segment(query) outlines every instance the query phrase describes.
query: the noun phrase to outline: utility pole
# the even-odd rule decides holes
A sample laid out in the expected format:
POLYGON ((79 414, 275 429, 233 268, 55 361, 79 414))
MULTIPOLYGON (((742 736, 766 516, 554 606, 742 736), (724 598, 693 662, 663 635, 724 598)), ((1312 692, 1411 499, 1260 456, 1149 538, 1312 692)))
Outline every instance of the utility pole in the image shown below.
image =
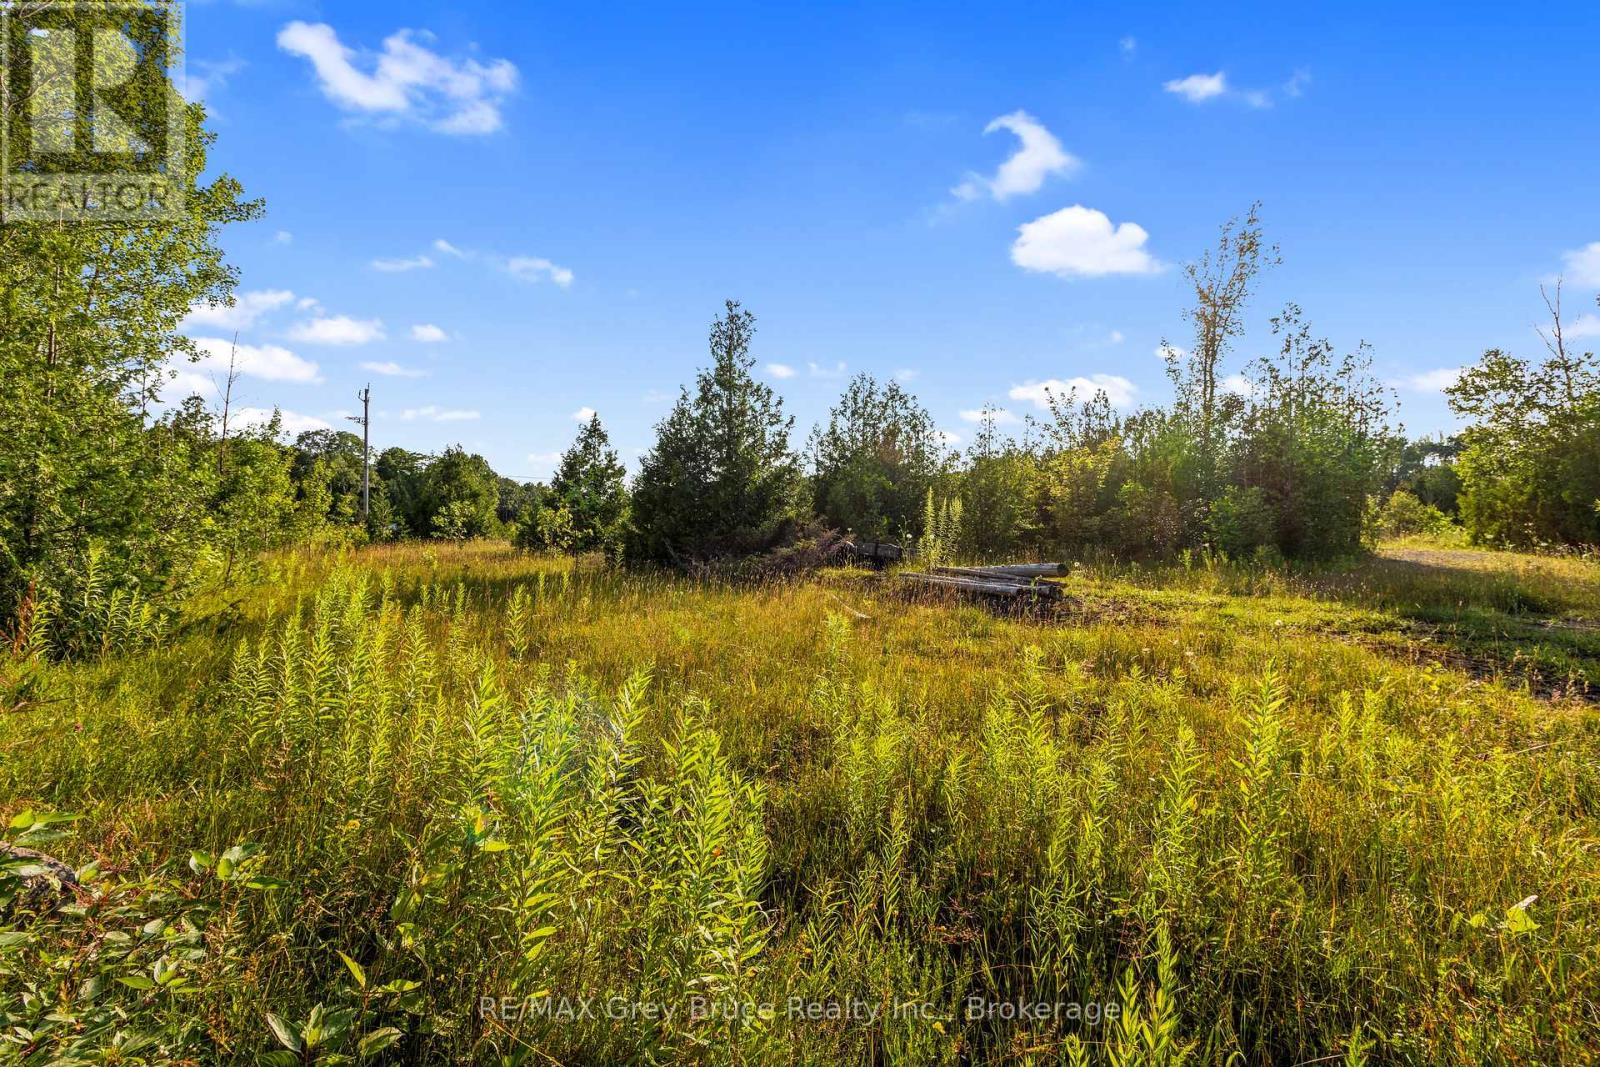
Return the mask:
POLYGON ((350 421, 359 423, 363 429, 363 462, 361 500, 361 517, 364 525, 367 521, 369 513, 370 491, 370 384, 357 395, 363 405, 363 411, 360 417, 350 416, 350 421))

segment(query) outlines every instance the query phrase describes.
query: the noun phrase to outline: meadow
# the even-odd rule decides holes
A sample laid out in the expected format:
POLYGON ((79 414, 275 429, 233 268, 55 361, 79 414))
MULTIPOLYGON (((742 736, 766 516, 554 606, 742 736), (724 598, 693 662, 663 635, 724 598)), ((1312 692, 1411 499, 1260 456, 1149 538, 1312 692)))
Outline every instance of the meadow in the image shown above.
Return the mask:
POLYGON ((1075 567, 1060 611, 1014 618, 955 601, 905 599, 885 576, 850 570, 759 582, 692 580, 478 543, 273 553, 245 587, 211 595, 170 628, 133 606, 109 603, 99 654, 60 664, 50 654, 50 619, 35 617, 0 663, 0 813, 7 838, 77 867, 83 887, 54 912, 0 892, 0 1062, 571 1063, 1557 1064, 1600 1060, 1600 564, 1401 542, 1360 563, 1309 569, 1240 565, 1194 556, 1164 566, 1075 567))

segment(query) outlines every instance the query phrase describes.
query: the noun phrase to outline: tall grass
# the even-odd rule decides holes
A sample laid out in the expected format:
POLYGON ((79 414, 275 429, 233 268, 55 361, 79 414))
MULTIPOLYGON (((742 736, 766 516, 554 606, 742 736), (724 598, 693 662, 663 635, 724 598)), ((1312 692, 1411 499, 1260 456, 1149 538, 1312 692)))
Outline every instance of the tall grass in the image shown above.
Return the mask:
POLYGON ((1081 584, 1135 609, 1041 625, 952 605, 909 605, 853 578, 728 587, 601 570, 474 545, 281 555, 243 603, 218 602, 149 644, 66 666, 19 647, 2 669, 30 687, 0 719, 0 808, 19 837, 84 868, 85 894, 45 917, 16 902, 0 923, 0 1060, 93 1062, 544 1063, 552 1062, 1511 1063, 1592 1062, 1598 1041, 1600 739, 1594 710, 1396 659, 1321 626, 1319 591, 1286 583, 1252 595, 1107 574, 1081 584))

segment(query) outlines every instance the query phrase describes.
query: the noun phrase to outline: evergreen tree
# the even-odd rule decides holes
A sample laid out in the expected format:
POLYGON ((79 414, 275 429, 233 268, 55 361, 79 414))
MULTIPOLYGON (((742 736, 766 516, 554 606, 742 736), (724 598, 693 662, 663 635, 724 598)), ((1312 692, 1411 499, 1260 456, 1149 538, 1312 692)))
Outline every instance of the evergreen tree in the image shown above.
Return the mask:
POLYGON ((749 351, 755 327, 755 316, 729 300, 725 315, 714 322, 710 332, 711 366, 699 373, 694 394, 684 389, 670 414, 658 425, 656 445, 645 458, 633 495, 634 533, 628 545, 634 557, 661 560, 700 559, 757 552, 772 547, 791 531, 799 517, 804 483, 800 463, 788 445, 793 419, 784 415, 780 398, 750 374, 755 362, 749 351))
POLYGON ((568 547, 574 551, 604 551, 611 555, 620 551, 627 525, 628 499, 624 468, 610 442, 598 416, 594 415, 580 431, 576 440, 563 456, 543 507, 566 510, 568 518, 568 547))

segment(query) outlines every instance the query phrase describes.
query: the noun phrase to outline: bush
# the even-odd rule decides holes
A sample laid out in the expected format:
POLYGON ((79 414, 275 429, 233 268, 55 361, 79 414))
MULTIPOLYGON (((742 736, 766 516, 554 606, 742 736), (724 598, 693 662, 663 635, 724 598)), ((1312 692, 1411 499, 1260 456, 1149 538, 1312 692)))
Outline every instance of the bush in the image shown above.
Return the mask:
POLYGON ((1213 504, 1208 519, 1208 532, 1215 547, 1231 558, 1245 558, 1255 555, 1257 550, 1276 543, 1276 512, 1263 490, 1255 487, 1229 486, 1213 504))
POLYGON ((1379 536, 1395 538, 1422 535, 1435 535, 1445 532, 1451 525, 1448 516, 1432 505, 1423 502, 1413 494, 1404 490, 1395 490, 1380 509, 1375 525, 1379 536))

